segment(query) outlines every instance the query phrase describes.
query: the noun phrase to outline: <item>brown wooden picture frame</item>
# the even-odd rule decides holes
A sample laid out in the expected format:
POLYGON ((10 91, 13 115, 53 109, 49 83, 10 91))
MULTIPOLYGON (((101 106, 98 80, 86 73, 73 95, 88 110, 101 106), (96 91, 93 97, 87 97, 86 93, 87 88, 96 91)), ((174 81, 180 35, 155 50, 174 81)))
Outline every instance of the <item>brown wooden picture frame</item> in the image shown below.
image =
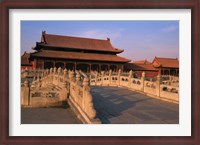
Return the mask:
POLYGON ((1 2, 1 58, 0 56, 1 64, 0 74, 1 78, 0 84, 1 94, 1 120, 1 144, 5 145, 24 144, 91 144, 117 144, 154 145, 200 145, 200 128, 199 121, 200 111, 199 106, 200 102, 199 95, 199 82, 198 84, 199 76, 199 19, 199 8, 200 4, 199 0, 124 0, 126 1, 118 0, 109 0, 111 1, 101 0, 94 1, 90 0, 73 0, 59 1, 53 0, 49 1, 43 0, 44 1, 34 0, 23 1, 21 0, 6 0, 1 2), (82 136, 79 137, 75 136, 70 136, 62 137, 56 136, 52 137, 44 136, 46 137, 36 136, 27 137, 19 136, 9 136, 9 9, 98 9, 102 9, 192 9, 192 58, 191 64, 192 68, 191 72, 192 72, 192 87, 192 102, 191 106, 192 106, 191 112, 192 116, 191 120, 192 124, 192 135, 187 137, 181 136, 161 136, 163 137, 155 136, 147 136, 149 137, 141 136, 137 137, 125 136, 126 137, 110 136, 111 137, 103 136, 90 137, 82 136))

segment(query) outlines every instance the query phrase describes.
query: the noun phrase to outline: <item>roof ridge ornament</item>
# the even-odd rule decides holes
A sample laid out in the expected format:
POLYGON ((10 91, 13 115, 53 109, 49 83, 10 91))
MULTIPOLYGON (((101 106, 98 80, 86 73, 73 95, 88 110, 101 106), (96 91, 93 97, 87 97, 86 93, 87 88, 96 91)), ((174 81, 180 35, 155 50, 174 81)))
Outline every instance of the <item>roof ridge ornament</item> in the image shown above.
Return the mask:
POLYGON ((46 33, 46 31, 42 31, 42 35, 45 35, 46 33))
POLYGON ((46 33, 46 31, 42 31, 41 42, 47 44, 46 41, 45 37, 46 33))

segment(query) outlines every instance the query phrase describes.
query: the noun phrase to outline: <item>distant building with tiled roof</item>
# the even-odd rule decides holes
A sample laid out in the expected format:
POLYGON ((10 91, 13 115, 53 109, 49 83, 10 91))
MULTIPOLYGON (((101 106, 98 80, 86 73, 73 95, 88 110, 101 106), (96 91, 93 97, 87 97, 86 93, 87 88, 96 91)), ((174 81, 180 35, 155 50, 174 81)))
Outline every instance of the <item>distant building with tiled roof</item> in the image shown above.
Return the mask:
POLYGON ((133 61, 134 64, 151 64, 151 62, 150 62, 145 59, 146 60, 143 60, 133 61))
POLYGON ((146 76, 155 76, 159 74, 164 75, 173 75, 178 76, 179 74, 179 62, 177 58, 169 58, 155 57, 153 61, 151 62, 147 61, 146 59, 144 60, 133 61, 132 63, 126 63, 124 66, 124 70, 129 71, 129 70, 133 70, 137 75, 141 76, 142 72, 145 72, 146 74, 146 76))
POLYGON ((144 73, 145 71, 146 76, 154 76, 158 75, 158 70, 157 70, 152 66, 151 62, 150 62, 145 59, 146 60, 133 61, 132 63, 128 63, 124 65, 126 66, 123 68, 127 71, 132 70, 138 75, 136 76, 141 76, 143 71, 144 73))
POLYGON ((25 51, 23 55, 21 57, 21 68, 25 69, 26 68, 32 68, 32 64, 30 60, 30 53, 28 53, 25 51))
POLYGON ((115 71, 119 69, 123 69, 125 64, 131 60, 118 56, 119 53, 123 52, 123 50, 113 47, 108 37, 106 40, 93 39, 89 38, 84 38, 68 36, 64 36, 51 34, 47 34, 43 30, 40 42, 36 42, 36 46, 32 49, 36 51, 30 54, 30 61, 33 62, 34 67, 44 69, 46 68, 57 67, 65 68, 73 70, 77 69, 78 70, 80 69, 84 71, 96 70, 98 71, 111 69, 115 71))
POLYGON ((158 70, 160 71, 158 72, 162 75, 179 75, 179 60, 176 58, 167 58, 155 57, 152 63, 153 66, 158 70))

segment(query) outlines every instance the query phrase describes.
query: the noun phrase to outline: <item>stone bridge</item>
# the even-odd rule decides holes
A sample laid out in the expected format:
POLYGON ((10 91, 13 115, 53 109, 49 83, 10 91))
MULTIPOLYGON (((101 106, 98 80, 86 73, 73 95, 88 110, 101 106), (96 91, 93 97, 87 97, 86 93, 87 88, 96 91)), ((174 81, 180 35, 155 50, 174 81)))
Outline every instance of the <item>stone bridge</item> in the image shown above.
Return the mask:
MULTIPOLYGON (((143 73, 141 78, 134 78, 133 71, 123 73, 119 69, 119 72, 111 72, 113 71, 97 73, 99 72, 91 72, 90 74, 86 74, 81 71, 69 71, 60 69, 52 68, 49 70, 22 70, 21 77, 22 75, 21 94, 21 103, 22 107, 40 107, 61 106, 62 104, 67 102, 78 117, 83 123, 96 124, 101 122, 100 119, 103 121, 102 123, 110 123, 105 118, 103 119, 98 107, 99 105, 92 100, 98 96, 98 94, 91 91, 91 86, 95 91, 95 86, 109 86, 124 87, 133 91, 139 92, 148 96, 161 100, 170 101, 168 102, 178 103, 178 79, 168 76, 158 76, 155 78, 149 78, 145 77, 145 73, 143 73)), ((101 104, 102 106, 107 104, 101 104)), ((123 97, 120 98, 123 100, 123 97)))
POLYGON ((122 73, 120 69, 119 72, 111 72, 113 71, 97 73, 99 72, 91 72, 90 81, 90 85, 99 86, 113 86, 124 87, 131 90, 142 93, 142 94, 162 100, 169 101, 167 102, 179 103, 179 81, 178 77, 170 76, 161 76, 159 75, 155 77, 147 77, 145 76, 145 72, 143 72, 141 77, 134 77, 134 75, 133 71, 131 71, 127 73, 122 73))

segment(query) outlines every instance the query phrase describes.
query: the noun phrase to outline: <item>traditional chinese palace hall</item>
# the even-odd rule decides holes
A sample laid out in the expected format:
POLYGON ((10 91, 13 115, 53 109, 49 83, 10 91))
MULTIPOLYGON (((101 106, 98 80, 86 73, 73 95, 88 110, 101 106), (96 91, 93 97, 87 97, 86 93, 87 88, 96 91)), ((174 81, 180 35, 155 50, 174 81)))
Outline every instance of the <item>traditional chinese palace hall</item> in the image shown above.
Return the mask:
POLYGON ((32 68, 37 68, 44 69, 53 67, 57 67, 65 68, 69 70, 82 70, 86 72, 93 70, 99 71, 104 70, 110 70, 116 71, 119 69, 123 70, 125 62, 126 63, 131 61, 127 59, 116 55, 123 52, 123 50, 113 47, 108 37, 107 40, 92 39, 90 38, 84 38, 58 35, 48 34, 43 30, 41 38, 41 42, 36 42, 36 46, 32 49, 36 51, 27 55, 26 51, 22 57, 28 57, 22 59, 22 66, 28 67, 24 65, 32 66, 32 68))

